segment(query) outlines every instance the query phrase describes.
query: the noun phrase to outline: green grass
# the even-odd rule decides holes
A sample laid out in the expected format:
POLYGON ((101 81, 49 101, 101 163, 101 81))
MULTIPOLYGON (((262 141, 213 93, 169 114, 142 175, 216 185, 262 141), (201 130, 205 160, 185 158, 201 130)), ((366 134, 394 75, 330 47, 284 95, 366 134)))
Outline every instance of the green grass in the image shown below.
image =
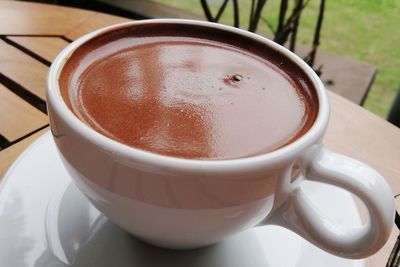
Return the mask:
MULTIPOLYGON (((327 0, 326 5, 324 23, 322 29, 320 49, 332 52, 375 65, 378 70, 377 75, 364 105, 369 110, 382 117, 386 117, 390 108, 396 92, 400 85, 400 0, 327 0)), ((300 43, 310 44, 312 40, 319 4, 318 0, 310 0, 301 17, 298 39, 300 43)), ((202 15, 202 11, 199 0, 155 0, 162 3, 178 7, 202 15)), ((274 27, 277 23, 279 0, 269 0, 264 8, 263 17, 267 18, 274 27)), ((240 24, 245 28, 248 24, 248 12, 251 0, 239 0, 241 11, 240 24)), ((228 5, 221 22, 231 24, 232 12, 232 7, 228 5)), ((266 24, 260 21, 258 33, 270 35, 271 33, 266 24)), ((214 12, 221 0, 210 1, 214 12)))

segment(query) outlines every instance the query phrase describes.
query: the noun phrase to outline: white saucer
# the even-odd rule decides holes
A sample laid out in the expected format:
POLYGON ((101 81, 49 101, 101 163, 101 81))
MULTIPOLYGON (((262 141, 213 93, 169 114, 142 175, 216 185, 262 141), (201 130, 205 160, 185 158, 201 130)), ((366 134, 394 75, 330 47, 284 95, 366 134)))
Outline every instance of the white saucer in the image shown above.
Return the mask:
MULTIPOLYGON (((57 267, 61 266, 134 267, 172 266, 177 267, 209 266, 222 267, 259 267, 322 266, 359 267, 365 265, 363 260, 350 260, 333 256, 317 248, 286 229, 275 226, 256 227, 232 237, 215 245, 203 249, 183 251, 166 250, 142 243, 116 226, 96 210, 74 186, 62 164, 50 133, 46 133, 28 148, 13 165, 6 174, 0 187, 0 266, 11 267, 57 267)), ((347 192, 330 186, 307 182, 304 187, 316 205, 329 212, 329 217, 339 223, 344 223, 350 227, 360 225, 361 221, 352 198, 347 192)))

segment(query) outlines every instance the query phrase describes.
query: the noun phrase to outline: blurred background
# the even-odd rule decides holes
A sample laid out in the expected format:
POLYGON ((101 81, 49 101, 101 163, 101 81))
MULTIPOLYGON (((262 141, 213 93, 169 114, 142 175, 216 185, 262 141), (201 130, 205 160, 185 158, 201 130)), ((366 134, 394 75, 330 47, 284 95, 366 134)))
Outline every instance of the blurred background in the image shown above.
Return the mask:
POLYGON ((394 103, 396 95, 400 86, 400 0, 337 0, 333 1, 313 0, 193 0, 63 0, 34 1, 40 2, 84 8, 136 19, 171 17, 203 19, 240 27, 257 33, 272 39, 286 46, 305 59, 321 77, 327 88, 362 106, 381 117, 387 118, 394 103))

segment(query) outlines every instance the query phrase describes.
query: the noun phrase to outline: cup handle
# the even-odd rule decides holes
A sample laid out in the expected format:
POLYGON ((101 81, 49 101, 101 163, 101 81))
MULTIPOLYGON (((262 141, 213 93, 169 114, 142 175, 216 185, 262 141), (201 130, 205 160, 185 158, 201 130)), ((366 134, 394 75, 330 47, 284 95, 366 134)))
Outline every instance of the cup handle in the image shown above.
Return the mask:
POLYGON ((351 158, 332 152, 318 145, 310 150, 299 163, 301 171, 300 178, 292 183, 290 181, 291 168, 286 174, 287 179, 282 179, 281 190, 277 192, 278 207, 267 220, 266 224, 275 224, 286 228, 298 234, 310 242, 324 250, 339 256, 354 259, 366 257, 373 254, 383 246, 389 237, 393 226, 395 212, 393 195, 389 186, 383 177, 378 172, 367 165, 351 158), (355 229, 346 230, 328 220, 321 211, 316 209, 299 185, 303 179, 320 182, 340 187, 356 195, 364 204, 368 212, 368 219, 367 223, 355 229), (283 203, 279 204, 279 199, 283 199, 283 203))

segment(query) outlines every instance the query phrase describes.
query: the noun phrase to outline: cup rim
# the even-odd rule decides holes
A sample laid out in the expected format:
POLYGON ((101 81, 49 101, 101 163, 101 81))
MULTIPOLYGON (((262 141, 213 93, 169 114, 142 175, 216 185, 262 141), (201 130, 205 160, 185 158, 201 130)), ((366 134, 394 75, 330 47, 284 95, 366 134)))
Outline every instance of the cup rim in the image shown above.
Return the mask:
POLYGON ((142 164, 146 164, 157 167, 180 169, 183 171, 193 171, 193 169, 203 172, 211 171, 215 172, 236 171, 241 172, 258 168, 264 169, 267 167, 275 166, 281 162, 292 158, 319 141, 326 129, 329 118, 329 104, 323 83, 312 69, 299 57, 289 50, 278 44, 262 36, 244 30, 221 24, 203 21, 183 19, 147 19, 149 20, 132 21, 120 23, 108 26, 86 34, 74 41, 60 52, 51 65, 47 76, 46 91, 47 101, 51 104, 53 109, 63 121, 77 133, 91 143, 99 146, 103 149, 126 160, 133 160, 142 164), (271 48, 280 52, 292 61, 303 70, 313 84, 316 90, 319 107, 316 119, 310 129, 303 135, 293 142, 275 150, 266 153, 243 158, 225 159, 188 159, 169 156, 134 148, 114 140, 96 131, 80 120, 68 107, 62 98, 58 82, 60 73, 68 59, 77 48, 99 35, 108 32, 119 29, 136 25, 149 24, 156 24, 168 23, 192 25, 212 28, 224 31, 233 32, 262 43, 271 48))

